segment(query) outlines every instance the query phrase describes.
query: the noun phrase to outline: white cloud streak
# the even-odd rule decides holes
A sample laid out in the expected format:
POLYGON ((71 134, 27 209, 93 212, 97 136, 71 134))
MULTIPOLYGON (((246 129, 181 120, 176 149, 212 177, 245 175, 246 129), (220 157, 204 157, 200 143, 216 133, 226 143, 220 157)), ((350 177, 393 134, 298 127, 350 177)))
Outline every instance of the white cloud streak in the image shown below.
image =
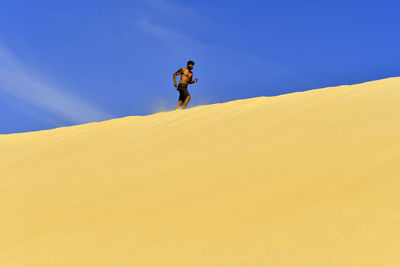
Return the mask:
MULTIPOLYGON (((177 48, 183 48, 186 52, 195 51, 198 55, 199 53, 208 54, 211 52, 222 54, 228 57, 239 57, 254 64, 258 64, 266 68, 273 68, 273 64, 259 57, 237 50, 213 44, 209 42, 205 42, 192 38, 187 34, 182 32, 182 30, 170 25, 169 21, 174 21, 176 17, 190 19, 191 22, 195 21, 204 30, 215 27, 220 25, 207 16, 200 12, 199 10, 165 0, 142 0, 147 9, 144 16, 135 20, 134 25, 147 34, 161 41, 166 45, 175 49, 177 48), (154 22, 155 18, 158 21, 165 21, 165 23, 154 22)), ((185 26, 185 30, 190 30, 191 24, 185 26)))
POLYGON ((144 3, 151 7, 155 10, 159 11, 162 13, 167 14, 172 17, 189 18, 192 20, 190 21, 196 20, 200 20, 203 25, 209 23, 213 23, 211 19, 210 19, 206 16, 202 14, 194 8, 189 7, 177 4, 174 4, 169 2, 165 0, 143 0, 144 3))
POLYGON ((211 51, 221 54, 225 54, 231 57, 241 57, 241 58, 264 66, 265 67, 272 67, 272 63, 266 61, 260 58, 244 53, 243 52, 202 42, 189 37, 181 33, 177 30, 171 27, 157 24, 150 21, 147 19, 143 18, 135 21, 135 25, 143 31, 148 34, 161 41, 165 44, 172 48, 176 49, 178 47, 187 51, 195 50, 199 52, 204 50, 206 54, 211 51))
POLYGON ((50 84, 47 80, 42 78, 25 68, 4 46, 0 44, 0 90, 25 102, 45 110, 53 115, 57 115, 72 123, 84 123, 103 120, 110 118, 111 116, 99 109, 90 105, 59 88, 50 84))
POLYGON ((176 47, 177 43, 183 46, 192 45, 199 46, 205 48, 214 48, 214 47, 194 40, 186 36, 171 28, 172 27, 163 26, 153 23, 146 19, 139 19, 135 21, 137 26, 145 32, 150 35, 164 42, 164 43, 173 47, 176 47))

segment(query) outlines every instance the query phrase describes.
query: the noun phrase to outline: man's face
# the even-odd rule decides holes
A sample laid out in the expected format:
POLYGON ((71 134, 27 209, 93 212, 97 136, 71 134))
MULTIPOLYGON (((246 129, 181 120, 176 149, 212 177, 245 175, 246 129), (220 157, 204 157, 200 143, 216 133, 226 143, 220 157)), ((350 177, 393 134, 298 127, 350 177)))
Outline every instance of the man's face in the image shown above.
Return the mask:
POLYGON ((188 69, 192 70, 194 66, 193 64, 189 64, 187 65, 188 69))

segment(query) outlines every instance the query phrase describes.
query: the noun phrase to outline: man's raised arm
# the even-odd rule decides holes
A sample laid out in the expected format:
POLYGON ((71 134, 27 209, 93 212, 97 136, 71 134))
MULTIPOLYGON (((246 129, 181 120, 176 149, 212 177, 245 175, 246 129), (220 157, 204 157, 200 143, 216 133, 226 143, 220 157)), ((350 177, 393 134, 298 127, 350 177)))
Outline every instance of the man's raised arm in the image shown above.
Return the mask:
POLYGON ((176 80, 176 76, 183 73, 183 69, 179 69, 179 70, 175 72, 173 76, 174 84, 175 87, 178 87, 176 80))

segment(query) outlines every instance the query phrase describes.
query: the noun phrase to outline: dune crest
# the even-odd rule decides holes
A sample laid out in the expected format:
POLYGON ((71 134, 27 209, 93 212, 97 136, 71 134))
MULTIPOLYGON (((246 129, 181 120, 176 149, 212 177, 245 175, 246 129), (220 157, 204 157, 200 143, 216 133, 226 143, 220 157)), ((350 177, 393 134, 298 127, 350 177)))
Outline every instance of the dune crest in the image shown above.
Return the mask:
POLYGON ((165 112, 143 117, 130 117, 45 131, 0 136, 0 266, 283 266, 400 266, 400 256, 400 78, 391 78, 355 85, 334 87, 272 97, 262 97, 193 108, 186 111, 165 112))

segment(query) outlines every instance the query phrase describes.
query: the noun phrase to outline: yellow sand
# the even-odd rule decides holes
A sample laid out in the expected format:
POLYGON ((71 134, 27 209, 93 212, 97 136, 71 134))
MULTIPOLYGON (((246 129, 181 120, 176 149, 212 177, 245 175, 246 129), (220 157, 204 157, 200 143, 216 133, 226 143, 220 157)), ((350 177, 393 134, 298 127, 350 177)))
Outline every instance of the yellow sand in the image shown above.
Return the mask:
POLYGON ((262 97, 198 107, 185 111, 166 112, 144 117, 131 117, 46 131, 0 136, 0 266, 54 267, 73 266, 400 266, 400 77, 356 85, 336 87, 272 97, 262 97))

